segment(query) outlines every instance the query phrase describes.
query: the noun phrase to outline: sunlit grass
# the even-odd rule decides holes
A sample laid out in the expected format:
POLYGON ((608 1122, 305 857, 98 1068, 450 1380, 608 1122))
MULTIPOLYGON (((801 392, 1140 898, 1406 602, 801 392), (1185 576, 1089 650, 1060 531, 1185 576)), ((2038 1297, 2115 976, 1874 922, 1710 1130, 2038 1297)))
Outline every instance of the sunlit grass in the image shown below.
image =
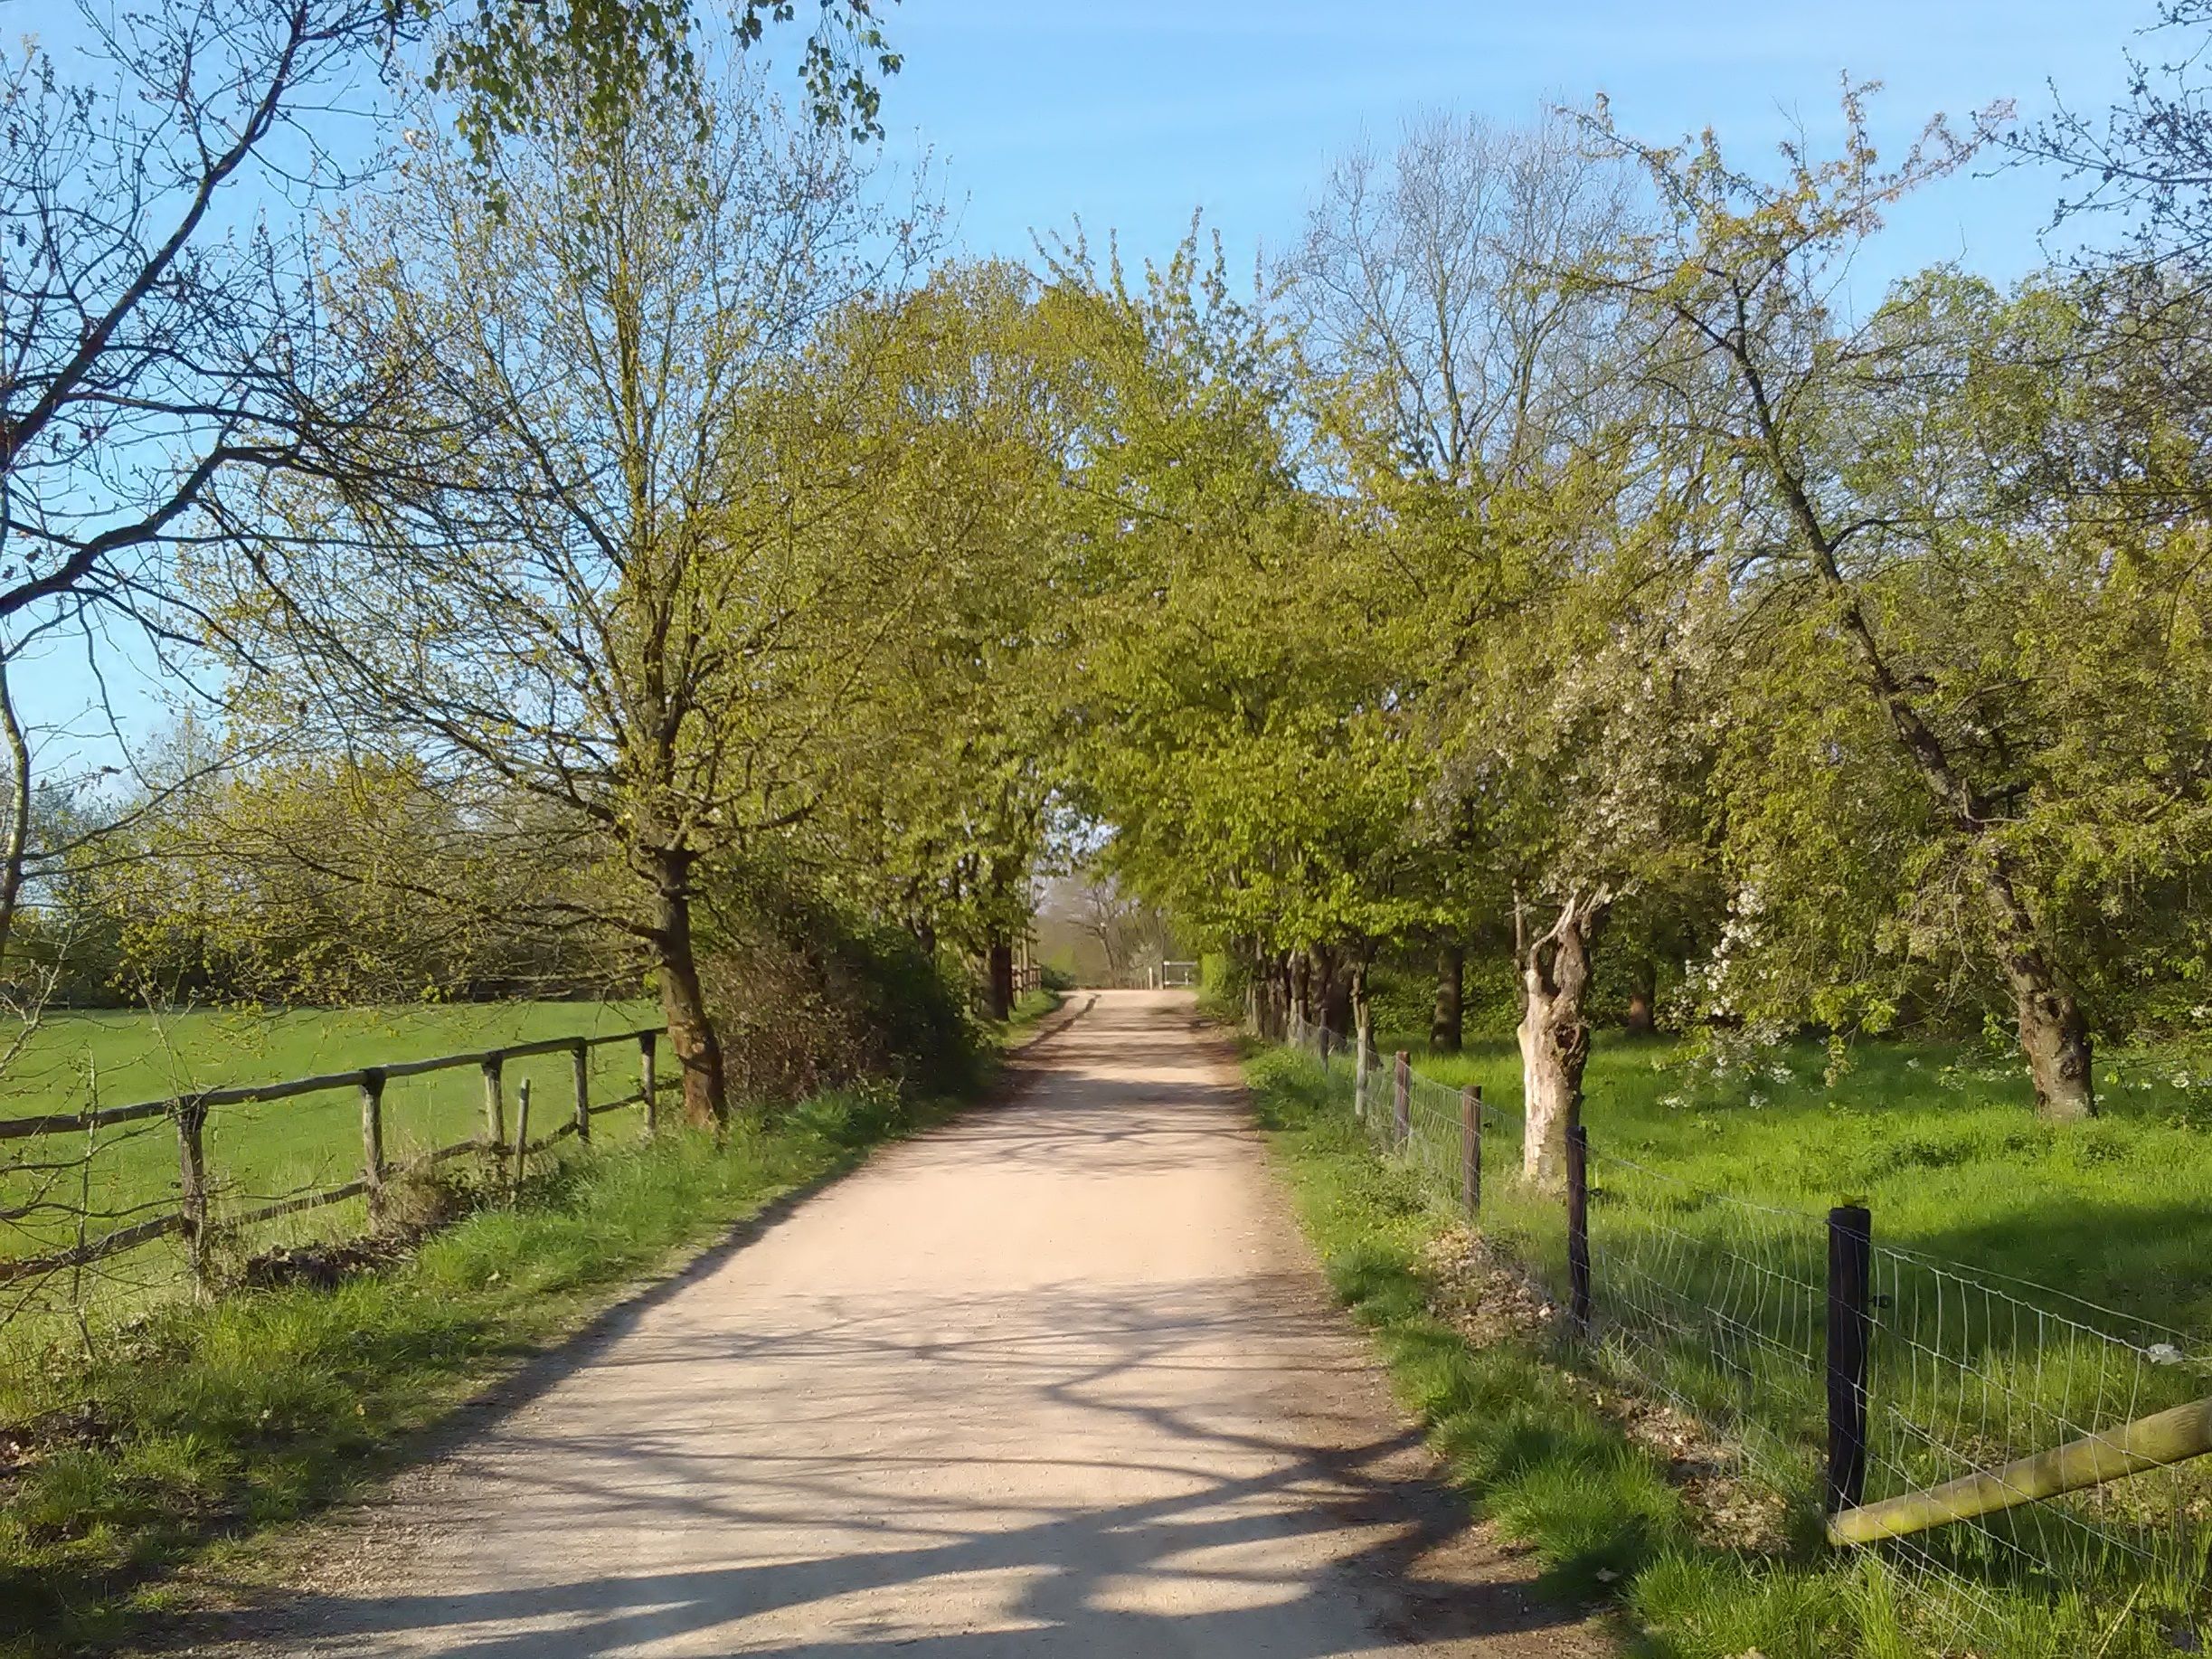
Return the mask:
POLYGON ((910 1106, 887 1089, 819 1097, 766 1123, 741 1120, 723 1142, 678 1131, 647 1144, 566 1152, 544 1161, 520 1203, 496 1202, 430 1238, 411 1259, 325 1290, 291 1288, 166 1306, 128 1327, 95 1332, 90 1357, 70 1339, 0 1375, 0 1429, 25 1453, 0 1483, 0 1654, 30 1656, 128 1634, 162 1605, 157 1573, 182 1557, 311 1511, 404 1456, 409 1440, 495 1375, 555 1339, 614 1292, 781 1192, 826 1176, 937 1109, 910 1106))
MULTIPOLYGON (((2039 1125, 1998 1076, 1971 1076, 1954 1051, 1896 1049, 1864 1059, 1841 1089, 1826 1089, 1806 1048, 1764 1059, 1761 1080, 1693 1078, 1682 1050, 1650 1042, 1604 1045, 1593 1066, 1592 1136, 1653 1172, 1594 1162, 1593 1248, 1601 1341, 1589 1349, 1507 1341, 1473 1350, 1442 1319, 1421 1250, 1455 1220, 1457 1153, 1385 1158, 1349 1115, 1347 1079, 1287 1053, 1262 1054, 1250 1066, 1255 1095, 1340 1294, 1375 1331, 1395 1376, 1478 1504, 1543 1558, 1557 1594, 1619 1597, 1660 1653, 1700 1659, 1742 1654, 2152 1654, 2201 1639, 2202 1553, 2172 1522, 2195 1490, 2158 1475, 1983 1528, 1954 1528, 1914 1547, 1840 1556, 1816 1542, 1820 1391, 1818 1318, 1826 1205, 1848 1196, 1870 1202, 1878 1237, 1923 1250, 1980 1251, 1990 1270, 2037 1277, 2114 1304, 2110 1322, 2191 1321, 2207 1304, 2200 1216, 2204 1160, 2172 1099, 2078 1127, 2039 1125), (1766 1455, 1741 1465, 1746 1477, 1782 1482, 1794 1515, 1784 1540, 1735 1550, 1707 1540, 1658 1465, 1591 1402, 1626 1385, 1690 1406, 1730 1435, 1761 1432, 1766 1455), (1791 1312, 1772 1275, 1801 1278, 1814 1305, 1791 1312), (2122 1225, 2146 1209, 2162 1221, 2100 1237, 2099 1210, 2122 1225), (1820 1173, 1840 1168, 1857 1178, 1840 1189, 1820 1173)), ((2004 1320, 2001 1299, 1968 1312, 1953 1301, 1886 1308, 1883 1321, 1935 1320, 1971 1366, 1919 1372, 1878 1347, 1874 1383, 1980 1457, 2070 1420, 2112 1421, 2151 1406, 2143 1379, 2179 1395, 2207 1391, 2195 1367, 2147 1372, 2135 1350, 2004 1320)), ((1563 1278, 1564 1229, 1557 1204, 1515 1186, 1517 1142, 1508 1117, 1485 1134, 1483 1229, 1555 1290, 1563 1278)), ((1456 1129, 1456 1085, 1479 1081, 1490 1104, 1517 1111, 1519 1082, 1509 1049, 1418 1065, 1439 1086, 1417 1103, 1416 1119, 1456 1129)), ((1931 1478, 1963 1468, 1933 1444, 1886 1473, 1931 1478)))

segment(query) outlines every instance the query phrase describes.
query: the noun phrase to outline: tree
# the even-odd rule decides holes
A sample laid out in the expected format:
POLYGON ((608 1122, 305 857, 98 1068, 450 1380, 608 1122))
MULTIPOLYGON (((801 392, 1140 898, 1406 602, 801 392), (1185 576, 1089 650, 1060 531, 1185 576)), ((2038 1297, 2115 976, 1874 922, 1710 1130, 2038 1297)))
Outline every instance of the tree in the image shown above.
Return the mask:
POLYGON ((888 573, 841 547, 824 527, 865 490, 805 365, 818 320, 908 251, 907 227, 883 224, 847 147, 815 125, 791 128, 740 79, 714 85, 702 125, 644 92, 618 134, 591 113, 591 87, 549 87, 539 135, 497 145, 489 156, 495 207, 464 153, 423 128, 392 188, 339 224, 326 293, 334 347, 404 387, 410 419, 372 437, 330 433, 322 487, 226 499, 232 542, 203 572, 245 668, 233 710, 241 721, 300 721, 320 744, 417 762, 428 789, 481 775, 542 800, 602 838, 628 880, 574 907, 638 941, 655 968, 692 1119, 718 1122, 727 1110, 720 1048, 698 975, 692 915, 703 863, 743 851, 813 806, 812 734, 865 665, 888 573))
POLYGON ((868 489, 845 506, 831 530, 853 561, 895 569, 902 596, 897 624, 872 640, 866 681, 824 727, 825 795, 794 839, 797 856, 837 867, 837 880, 872 910, 903 924, 928 951, 952 950, 982 965, 987 1008, 1002 1019, 1011 1007, 1013 942, 1026 933, 1062 744, 1065 697, 1057 669, 1066 606, 1058 592, 1071 400, 1034 279, 1016 266, 988 262, 946 265, 912 292, 870 296, 838 321, 813 371, 850 386, 838 399, 868 489))
POLYGON ((2212 115, 2198 81, 2207 36, 2212 34, 2212 0, 2162 0, 2150 34, 2163 35, 2179 49, 2160 61, 2126 52, 2126 94, 2098 118, 2062 105, 2040 121, 2015 128, 2009 105, 1993 109, 1978 124, 1980 133, 2023 161, 2056 166, 2073 193, 2062 196, 2054 212, 2054 225, 2108 216, 2129 223, 2132 242, 2128 260, 2150 263, 2170 260, 2200 271, 2212 241, 2212 115))
POLYGON ((2063 621, 2025 662, 2015 650, 1984 649, 2004 637, 1999 617, 2051 591, 2053 539, 2034 523, 2054 501, 1990 460, 1987 398, 2020 409, 2020 384, 1990 373, 1962 289, 1938 276, 1852 327, 1839 327, 1827 300, 1837 273, 1892 202, 1961 165, 1970 151, 1937 122, 1896 166, 1882 167, 1867 138, 1860 90, 1846 89, 1847 140, 1840 156, 1820 162, 1791 146, 1777 183, 1733 168, 1712 137, 1673 150, 1612 141, 1642 159, 1672 219, 1660 232, 1633 246, 1605 280, 1635 297, 1657 327, 1652 375, 1739 458, 1744 525, 1734 577, 1753 613, 1819 659, 1832 640, 1890 745, 1864 780, 1895 761, 1915 781, 1928 809, 1924 843, 1950 856, 1918 867, 1920 876, 1948 871, 1974 905, 1963 919, 2008 989, 2039 1110, 2056 1119, 2094 1110, 2091 1034, 2048 894, 2040 895, 2021 812, 2020 744, 2048 754, 2057 728, 2043 693, 2086 640, 2063 621), (2010 496, 2010 524, 1989 524, 2010 496))

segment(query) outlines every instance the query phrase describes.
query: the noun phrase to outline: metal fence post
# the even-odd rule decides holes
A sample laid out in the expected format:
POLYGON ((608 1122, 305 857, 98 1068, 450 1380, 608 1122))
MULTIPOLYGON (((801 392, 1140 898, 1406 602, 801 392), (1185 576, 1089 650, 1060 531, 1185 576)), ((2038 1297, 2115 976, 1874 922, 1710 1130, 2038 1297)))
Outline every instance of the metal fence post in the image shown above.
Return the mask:
POLYGON ((180 1154, 180 1227, 185 1241, 190 1274, 196 1287, 204 1293, 209 1276, 208 1248, 208 1205, 203 1136, 206 1111, 198 1099, 179 1099, 175 1105, 180 1154))
POLYGON ((1566 1154, 1567 1174, 1567 1245, 1570 1293, 1570 1316, 1577 1337, 1587 1338, 1592 1329, 1591 1264, 1588 1223, 1588 1142, 1586 1129, 1578 1123, 1568 1129, 1566 1154))
POLYGON ((512 1153, 513 1184, 518 1190, 525 1174, 525 1162, 528 1151, 528 1129, 531 1092, 531 1081, 526 1076, 518 1085, 516 1127, 512 1153))
POLYGON ((481 1062, 483 1084, 486 1144, 496 1153, 505 1142, 504 1106, 502 1090, 502 1056, 495 1052, 481 1062))
POLYGON ((1409 1142, 1411 1131, 1410 1110, 1410 1057, 1405 1050, 1395 1051, 1394 1065, 1394 1124, 1397 1146, 1402 1148, 1409 1142))
POLYGON ((591 1139, 591 1121, 588 1044, 580 1041, 572 1051, 572 1056, 576 1133, 580 1142, 589 1145, 591 1139))
POLYGON ((1871 1331, 1869 1285, 1871 1274, 1870 1212, 1862 1206, 1844 1205, 1829 1211, 1826 1353, 1828 1422, 1827 1512, 1832 1515, 1858 1505, 1863 1498, 1867 1446, 1868 1413, 1867 1374, 1871 1331))
POLYGON ((373 1228, 382 1224, 385 1211, 384 1179, 385 1165, 381 1104, 385 1080, 383 1071, 374 1068, 364 1070, 359 1085, 364 1164, 368 1215, 373 1228))
POLYGON ((1470 1221, 1479 1215, 1480 1189, 1481 1114, 1482 1096, 1479 1085, 1470 1084, 1462 1088, 1460 1098, 1461 1125, 1461 1196, 1464 1211, 1470 1221))

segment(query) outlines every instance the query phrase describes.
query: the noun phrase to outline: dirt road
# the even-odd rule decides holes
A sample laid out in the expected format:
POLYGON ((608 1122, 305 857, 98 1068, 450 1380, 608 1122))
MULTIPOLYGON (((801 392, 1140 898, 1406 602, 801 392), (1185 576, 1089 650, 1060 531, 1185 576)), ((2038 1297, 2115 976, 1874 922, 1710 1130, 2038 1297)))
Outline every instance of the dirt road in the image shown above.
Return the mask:
POLYGON ((232 1654, 513 1656, 904 1654, 944 1659, 1196 1655, 1294 1659, 1402 1651, 1514 1659, 1602 1652, 1592 1632, 1528 1596, 1526 1568, 1464 1531, 1356 1335, 1330 1305, 1243 1114, 1234 1065, 1197 1028, 1185 993, 1113 993, 1025 1060, 1026 1081, 1006 1102, 902 1145, 639 1306, 498 1420, 331 1539, 314 1578, 232 1654))

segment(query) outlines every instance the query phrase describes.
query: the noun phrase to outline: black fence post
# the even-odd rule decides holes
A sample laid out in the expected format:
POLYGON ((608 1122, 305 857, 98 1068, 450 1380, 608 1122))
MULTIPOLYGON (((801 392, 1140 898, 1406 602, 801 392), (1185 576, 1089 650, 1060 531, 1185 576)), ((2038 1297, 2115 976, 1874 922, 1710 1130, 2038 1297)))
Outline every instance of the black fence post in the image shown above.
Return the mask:
POLYGON ((1570 1293, 1570 1317, 1577 1337, 1588 1338, 1592 1326, 1591 1264, 1588 1223, 1588 1142, 1586 1130, 1577 1123, 1568 1130, 1566 1154, 1567 1178, 1567 1245, 1570 1293))
POLYGON ((591 1134, 590 1092, 590 1051, 588 1043, 579 1042, 572 1051, 572 1064, 575 1129, 579 1142, 589 1145, 591 1134))
POLYGON ((1479 1085, 1469 1085, 1462 1089, 1460 1097, 1462 1152, 1461 1170, 1461 1192, 1463 1209, 1471 1221, 1479 1215, 1480 1192, 1480 1148, 1482 1096, 1479 1085))
POLYGON ((1410 1057, 1408 1052, 1401 1050, 1394 1053, 1394 1127, 1396 1145, 1402 1149, 1409 1142, 1411 1131, 1410 1112, 1410 1057))
POLYGON ((368 1216, 373 1228, 382 1225, 385 1218, 384 1181, 386 1171, 382 1114, 382 1098, 386 1077, 380 1068, 367 1068, 361 1075, 359 1092, 364 1152, 364 1179, 365 1183, 368 1216))
POLYGON ((1828 1420, 1827 1512, 1831 1515, 1858 1506, 1863 1497, 1867 1446, 1868 1412, 1867 1375, 1871 1332, 1871 1230, 1869 1211, 1864 1207, 1846 1204, 1829 1211, 1826 1356, 1828 1420))

